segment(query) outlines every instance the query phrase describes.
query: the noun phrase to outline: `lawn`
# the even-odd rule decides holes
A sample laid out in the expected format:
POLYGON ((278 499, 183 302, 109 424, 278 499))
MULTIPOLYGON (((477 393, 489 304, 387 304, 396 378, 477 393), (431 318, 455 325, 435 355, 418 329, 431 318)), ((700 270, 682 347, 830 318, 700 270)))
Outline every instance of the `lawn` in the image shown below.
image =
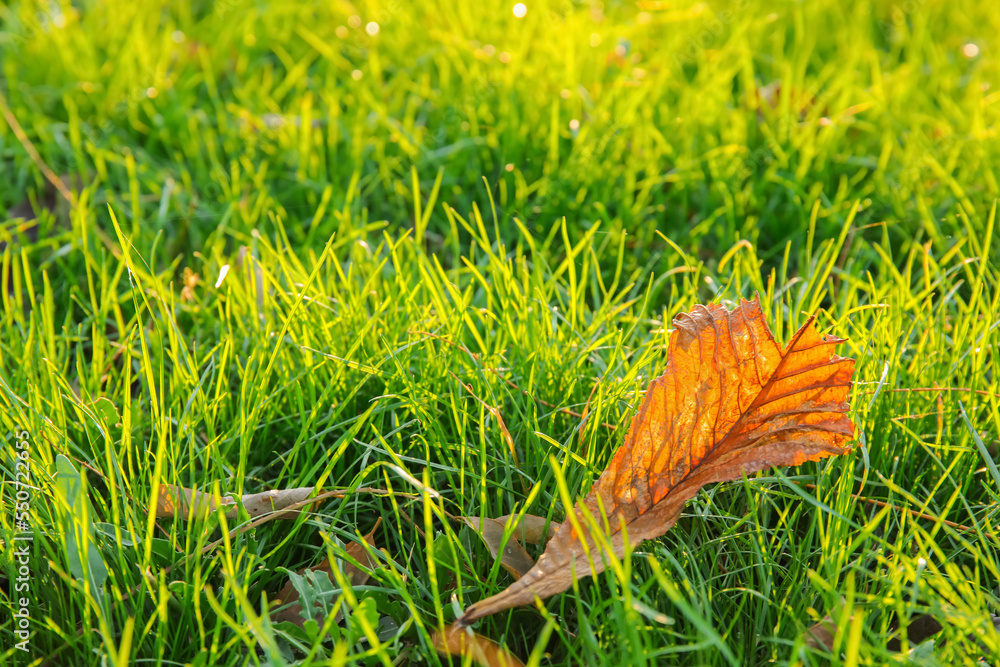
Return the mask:
POLYGON ((849 454, 704 487, 666 536, 639 544, 614 567, 542 602, 484 618, 472 628, 529 665, 1000 664, 1000 469, 1000 278, 995 200, 1000 194, 1000 13, 989 1, 528 2, 520 18, 512 3, 79 0, 23 0, 0 7, 0 429, 5 440, 0 491, 0 663, 38 665, 453 664, 433 647, 432 634, 513 581, 473 529, 455 518, 527 513, 559 522, 608 465, 653 378, 663 372, 673 318, 700 303, 734 304, 759 293, 767 321, 784 342, 814 313, 819 330, 848 339, 837 351, 857 360, 850 412, 858 434, 849 454), (344 490, 285 520, 257 522, 245 512, 153 512, 169 484, 226 496, 302 487, 344 490), (335 563, 325 621, 303 627, 273 618, 269 607, 292 574, 325 558, 335 563), (350 586, 346 573, 369 558, 368 580, 350 586), (818 643, 808 629, 819 622, 830 639, 818 643))

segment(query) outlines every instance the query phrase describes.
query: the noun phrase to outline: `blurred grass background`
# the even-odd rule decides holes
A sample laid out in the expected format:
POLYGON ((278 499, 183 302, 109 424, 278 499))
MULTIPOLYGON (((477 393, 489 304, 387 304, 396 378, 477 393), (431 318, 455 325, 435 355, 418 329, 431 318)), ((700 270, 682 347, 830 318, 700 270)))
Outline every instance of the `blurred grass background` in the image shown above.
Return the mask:
MULTIPOLYGON (((261 3, 227 2, 18 3, 3 10, 3 73, 10 104, 55 172, 82 172, 101 180, 94 204, 120 204, 129 230, 164 234, 163 258, 200 249, 221 223, 237 231, 253 229, 273 211, 287 221, 291 241, 316 246, 339 227, 330 211, 348 206, 355 216, 413 227, 412 168, 426 197, 441 171, 440 200, 464 212, 493 196, 504 235, 516 235, 515 216, 540 235, 565 214, 575 237, 600 221, 611 235, 627 228, 640 263, 659 247, 652 231, 659 227, 682 247, 716 259, 740 238, 751 242, 767 260, 779 257, 789 239, 797 250, 814 201, 822 203, 817 234, 834 235, 857 199, 872 236, 886 233, 895 244, 921 237, 946 250, 949 237, 967 231, 957 217, 964 211, 978 235, 985 230, 984 212, 999 190, 995 168, 998 64, 988 46, 998 27, 997 11, 985 3, 777 3, 535 3, 521 20, 503 3, 475 9, 454 3, 261 3), (313 219, 325 198, 327 215, 313 219)), ((5 172, 0 199, 8 208, 43 181, 8 131, 4 131, 5 172)), ((427 242, 442 245, 452 229, 437 206, 429 218, 427 242)))
MULTIPOLYGON (((0 92, 47 166, 82 183, 76 208, 54 207, 52 188, 7 123, 0 123, 0 207, 3 247, 0 421, 32 432, 35 477, 50 480, 60 452, 73 461, 94 511, 80 517, 81 496, 43 482, 34 503, 34 656, 58 664, 157 661, 185 664, 434 664, 430 631, 510 581, 475 536, 443 513, 496 516, 519 510, 562 519, 554 456, 573 496, 585 491, 613 454, 650 378, 661 371, 669 321, 696 303, 761 295, 780 340, 820 308, 820 326, 851 341, 841 353, 859 358, 854 401, 860 447, 851 456, 703 491, 668 536, 645 546, 621 569, 548 602, 486 620, 476 628, 532 664, 944 664, 994 662, 1000 649, 990 618, 999 611, 996 478, 998 297, 993 208, 997 196, 1000 11, 976 2, 528 2, 522 19, 509 3, 105 2, 17 2, 0 7, 0 92), (318 484, 416 490, 397 469, 444 496, 353 497, 286 525, 268 524, 204 555, 199 549, 222 534, 218 523, 148 522, 146 509, 161 482, 245 492, 318 484), (348 618, 327 640, 270 624, 262 607, 296 570, 368 532, 381 517, 384 567, 347 598, 348 618), (887 649, 896 627, 927 613, 945 626, 936 644, 887 649), (829 612, 838 629, 830 650, 807 648, 805 629, 829 612), (96 587, 77 555, 89 529, 108 580, 96 587), (501 411, 512 446, 482 400, 501 411)), ((17 658, 8 614, 2 628, 6 659, 17 658)), ((6 509, 0 521, 5 546, 15 530, 6 509)))

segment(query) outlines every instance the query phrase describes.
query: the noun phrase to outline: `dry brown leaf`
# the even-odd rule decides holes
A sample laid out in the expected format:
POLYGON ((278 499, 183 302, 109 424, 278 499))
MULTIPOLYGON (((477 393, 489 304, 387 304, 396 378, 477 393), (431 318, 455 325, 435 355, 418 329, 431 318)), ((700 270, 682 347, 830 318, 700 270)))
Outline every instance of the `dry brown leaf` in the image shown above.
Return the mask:
MULTIPOLYGON (((365 566, 361 568, 348 561, 344 561, 343 572, 352 587, 363 585, 368 579, 372 570, 377 567, 377 560, 371 558, 364 544, 357 542, 353 542, 345 547, 345 551, 352 559, 365 566)), ((298 602, 300 595, 289 580, 275 598, 280 607, 271 614, 273 622, 289 621, 300 626, 304 625, 305 620, 301 614, 302 605, 298 602)), ((317 572, 324 572, 333 581, 331 566, 329 559, 325 557, 317 566, 300 569, 297 573, 301 575, 308 569, 317 572)), ((364 536, 364 540, 370 547, 375 548, 374 536, 381 522, 380 517, 371 532, 364 536)), ((341 614, 339 610, 334 618, 334 623, 340 622, 341 614)), ((321 620, 320 614, 317 620, 321 620)))
MULTIPOLYGON (((944 629, 943 625, 931 615, 923 614, 912 618, 893 634, 887 642, 887 650, 895 652, 900 652, 902 645, 901 637, 904 633, 911 647, 915 647, 944 629)), ((996 626, 996 616, 993 620, 996 626)), ((829 651, 831 646, 826 646, 829 651)))
POLYGON ((516 515, 504 515, 495 520, 505 526, 512 516, 518 522, 513 534, 519 542, 529 544, 544 544, 556 532, 558 525, 544 517, 529 514, 525 514, 518 520, 516 515))
MULTIPOLYGON (((176 515, 186 519, 193 510, 194 519, 204 519, 221 507, 226 508, 226 517, 232 519, 237 516, 238 508, 236 500, 229 496, 222 496, 217 507, 213 494, 168 484, 160 484, 156 507, 156 518, 172 518, 176 515)), ((313 493, 315 487, 300 487, 291 489, 275 490, 241 496, 242 504, 250 516, 255 518, 273 512, 281 510, 306 499, 313 493)), ((278 518, 294 518, 297 514, 290 512, 278 518)))
MULTIPOLYGON (((945 628, 937 619, 927 614, 920 614, 910 618, 897 628, 895 619, 890 622, 890 627, 895 627, 887 642, 886 647, 890 652, 900 652, 902 647, 902 637, 905 635, 910 646, 915 647, 941 631, 945 628)), ((819 651, 831 652, 835 649, 839 632, 838 620, 834 616, 843 616, 845 601, 842 597, 840 604, 816 623, 806 630, 804 637, 806 647, 819 651)), ((846 624, 851 622, 855 619, 852 613, 847 619, 846 624)))
POLYGON ((493 641, 474 633, 469 629, 453 625, 445 627, 443 631, 435 632, 432 638, 432 644, 436 651, 449 656, 466 657, 485 667, 524 667, 523 663, 509 651, 493 641))
MULTIPOLYGON (((39 219, 44 211, 48 211, 56 220, 59 227, 69 228, 70 209, 67 202, 61 198, 52 183, 46 181, 43 189, 36 198, 28 197, 7 210, 7 221, 0 226, 0 256, 6 250, 9 240, 15 252, 22 243, 34 244, 38 241, 39 229, 39 219), (9 224, 17 220, 18 224, 9 224)), ((83 188, 83 179, 77 174, 66 174, 57 179, 62 185, 76 193, 83 188)), ((14 289, 10 273, 12 269, 8 269, 8 290, 14 289)))
POLYGON ((482 521, 477 517, 459 517, 480 535, 494 559, 498 558, 502 546, 501 565, 517 579, 532 569, 535 564, 534 559, 526 552, 521 543, 540 544, 548 540, 558 527, 544 517, 527 514, 520 517, 513 515, 505 515, 496 519, 488 518, 482 521), (507 523, 511 521, 517 522, 506 544, 502 542, 507 523))
POLYGON ((627 542, 633 544, 662 535, 677 521, 685 502, 706 484, 734 479, 775 466, 795 465, 844 452, 855 431, 846 413, 855 361, 835 356, 830 349, 844 340, 818 334, 811 317, 782 351, 764 320, 758 297, 752 303, 744 300, 731 312, 720 305, 700 306, 675 318, 665 372, 653 381, 623 443, 586 498, 575 506, 531 571, 502 592, 470 607, 458 622, 465 626, 478 618, 563 591, 577 578, 603 572, 608 557, 598 545, 603 542, 618 559, 626 553, 626 536, 620 527, 627 526, 627 542), (592 526, 604 526, 601 536, 593 535, 592 526))
POLYGON ((511 534, 505 545, 503 539, 506 524, 498 519, 487 518, 481 521, 478 517, 463 517, 464 522, 477 532, 487 546, 494 559, 500 558, 501 565, 517 579, 532 569, 535 565, 534 559, 530 556, 515 538, 517 531, 511 534), (503 551, 501 556, 501 545, 503 545, 503 551))
POLYGON ((805 634, 805 645, 812 649, 829 651, 833 650, 834 645, 838 630, 837 622, 830 615, 826 615, 818 622, 808 628, 805 634))

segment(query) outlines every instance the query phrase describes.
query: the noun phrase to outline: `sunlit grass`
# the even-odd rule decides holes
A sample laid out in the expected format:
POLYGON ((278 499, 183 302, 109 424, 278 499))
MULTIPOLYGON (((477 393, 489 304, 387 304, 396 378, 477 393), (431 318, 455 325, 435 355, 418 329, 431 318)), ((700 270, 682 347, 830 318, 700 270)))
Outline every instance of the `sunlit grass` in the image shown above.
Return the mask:
MULTIPOLYGON (((522 19, 507 5, 262 5, 234 0, 163 8, 115 1, 64 8, 33 27, 39 3, 0 9, 4 96, 44 160, 59 173, 83 172, 88 185, 72 214, 43 211, 38 242, 27 242, 5 223, 0 318, 0 419, 7 439, 17 425, 30 432, 33 479, 32 656, 61 664, 154 660, 182 664, 293 663, 438 664, 429 635, 468 606, 511 582, 475 534, 448 515, 496 516, 522 511, 562 520, 561 476, 571 497, 584 493, 617 448, 648 382, 662 371, 671 318, 704 301, 732 301, 759 292, 776 335, 784 341, 815 311, 821 328, 849 340, 839 352, 858 361, 852 405, 860 439, 852 455, 704 489, 665 538, 638 546, 626 563, 545 602, 483 620, 475 628, 533 664, 952 664, 1000 658, 997 537, 998 327, 1000 308, 995 252, 997 61, 991 50, 999 19, 984 6, 814 3, 773 5, 527 5, 522 19), (365 585, 343 592, 348 612, 326 642, 269 622, 265 607, 294 570, 340 554, 379 520, 380 567, 365 585), (298 486, 377 487, 393 495, 356 494, 228 538, 233 522, 150 521, 148 510, 163 483, 237 493, 298 486), (925 613, 943 623, 933 646, 886 648, 896 625, 925 613), (85 474, 72 511, 52 480, 60 453, 85 474), (838 629, 832 652, 807 649, 805 630, 828 613, 838 629), (96 556, 108 573, 102 586, 75 575, 93 575, 96 556)), ((43 178, 7 125, 0 132, 0 207, 40 193, 43 178)), ((13 608, 14 460, 3 458, 4 605, 13 608)), ((11 615, 3 615, 3 659, 17 658, 11 615)))

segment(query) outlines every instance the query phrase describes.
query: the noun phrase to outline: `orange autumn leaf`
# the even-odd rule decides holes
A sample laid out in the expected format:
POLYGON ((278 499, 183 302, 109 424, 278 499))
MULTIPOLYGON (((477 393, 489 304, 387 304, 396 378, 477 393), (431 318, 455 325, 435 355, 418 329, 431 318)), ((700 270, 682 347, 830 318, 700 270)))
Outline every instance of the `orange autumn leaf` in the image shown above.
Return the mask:
POLYGON ((720 305, 698 306, 674 319, 665 372, 653 381, 621 447, 589 493, 556 532, 534 568, 502 592, 470 607, 458 622, 464 626, 479 618, 564 591, 577 578, 603 572, 608 558, 597 545, 604 544, 620 559, 630 544, 662 536, 678 519, 685 502, 706 484, 731 480, 775 466, 795 465, 844 452, 855 431, 847 412, 854 360, 837 357, 831 350, 844 340, 818 334, 812 317, 781 350, 764 320, 758 296, 752 303, 744 300, 731 312, 720 305), (606 534, 594 537, 592 526, 605 526, 606 534))

